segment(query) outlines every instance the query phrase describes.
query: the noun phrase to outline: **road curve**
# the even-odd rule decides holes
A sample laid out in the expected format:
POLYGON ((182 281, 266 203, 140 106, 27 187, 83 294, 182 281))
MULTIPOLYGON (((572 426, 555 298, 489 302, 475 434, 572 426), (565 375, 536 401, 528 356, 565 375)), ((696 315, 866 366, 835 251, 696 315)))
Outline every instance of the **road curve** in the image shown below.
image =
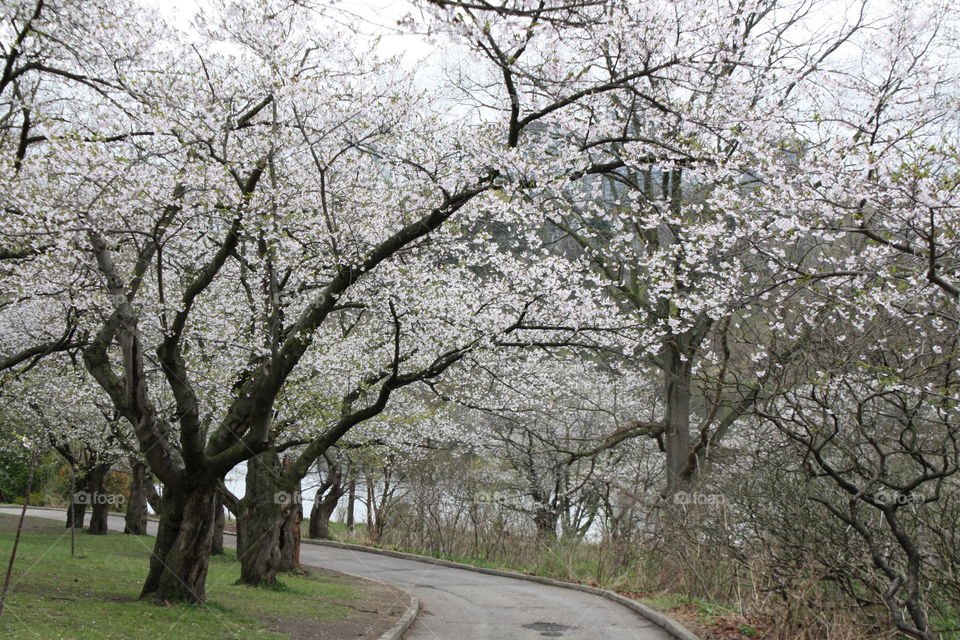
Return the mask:
MULTIPOLYGON (((305 544, 301 548, 301 563, 375 579, 400 588, 416 596, 421 602, 420 614, 405 636, 405 640, 447 640, 458 638, 485 640, 532 640, 546 637, 567 640, 671 640, 672 636, 628 608, 595 595, 513 578, 495 576, 355 550, 305 544)), ((63 511, 28 509, 28 515, 63 520, 63 511)), ((119 516, 110 516, 110 529, 123 530, 123 519, 119 516)), ((0 507, 0 514, 19 514, 19 507, 0 507)), ((155 531, 156 523, 150 522, 151 534, 155 531)), ((228 536, 227 545, 232 546, 233 540, 228 536)))

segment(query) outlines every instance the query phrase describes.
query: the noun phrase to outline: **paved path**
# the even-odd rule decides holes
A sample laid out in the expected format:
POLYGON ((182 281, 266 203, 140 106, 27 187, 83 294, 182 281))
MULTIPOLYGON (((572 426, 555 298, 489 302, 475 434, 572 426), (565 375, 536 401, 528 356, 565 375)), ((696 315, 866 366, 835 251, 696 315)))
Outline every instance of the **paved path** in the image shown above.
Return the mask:
MULTIPOLYGON (((670 635, 627 608, 595 595, 511 578, 493 576, 366 552, 307 544, 301 547, 301 561, 306 564, 377 579, 413 593, 421 601, 421 613, 405 636, 405 640, 532 640, 546 637, 567 640, 672 640, 670 635)), ((28 515, 62 520, 65 513, 41 509, 29 509, 28 515)), ((123 517, 110 516, 110 527, 122 531, 123 517)), ((0 513, 19 514, 18 508, 0 507, 0 513)), ((150 522, 151 532, 155 531, 156 523, 150 522)), ((229 536, 225 542, 231 547, 233 541, 229 536)))

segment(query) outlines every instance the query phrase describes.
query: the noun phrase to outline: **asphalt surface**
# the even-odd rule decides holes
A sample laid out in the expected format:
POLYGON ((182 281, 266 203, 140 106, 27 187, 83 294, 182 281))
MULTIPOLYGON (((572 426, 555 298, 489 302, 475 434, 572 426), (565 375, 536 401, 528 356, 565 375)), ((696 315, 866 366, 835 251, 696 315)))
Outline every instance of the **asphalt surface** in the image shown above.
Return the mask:
MULTIPOLYGON (((301 563, 380 580, 414 594, 421 601, 421 612, 405 636, 405 640, 445 640, 466 639, 489 640, 531 640, 547 637, 568 640, 672 640, 669 634, 626 607, 591 594, 510 578, 494 576, 366 552, 305 544, 301 548, 301 563)), ((28 508, 28 515, 61 520, 65 517, 63 512, 28 508)), ((119 516, 110 516, 110 529, 123 530, 123 519, 119 516)), ((19 508, 0 507, 0 514, 19 514, 19 508)), ((232 537, 228 536, 224 543, 232 547, 232 537)), ((150 522, 151 533, 155 532, 156 523, 150 522)))

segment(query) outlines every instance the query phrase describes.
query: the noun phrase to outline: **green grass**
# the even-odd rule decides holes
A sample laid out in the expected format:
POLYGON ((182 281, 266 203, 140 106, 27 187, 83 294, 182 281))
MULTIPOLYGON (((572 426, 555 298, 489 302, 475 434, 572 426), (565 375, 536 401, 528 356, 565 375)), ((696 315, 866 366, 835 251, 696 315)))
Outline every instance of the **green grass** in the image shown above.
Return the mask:
MULTIPOLYGON (((353 539, 365 537, 366 531, 366 524, 357 522, 354 527, 354 534, 349 533, 346 523, 331 521, 329 524, 329 531, 333 540, 348 541, 353 539)), ((308 537, 310 519, 306 517, 302 520, 301 529, 303 539, 308 537)))
MULTIPOLYGON (((456 562, 477 567, 515 571, 522 573, 534 573, 534 567, 519 567, 515 565, 508 566, 500 562, 483 560, 465 556, 437 553, 420 550, 412 550, 386 545, 378 545, 382 548, 456 562)), ((329 522, 329 529, 332 540, 360 544, 373 547, 377 546, 365 541, 366 524, 357 523, 352 534, 348 531, 346 524, 338 522, 329 522)), ((303 537, 307 538, 309 519, 303 519, 303 537)))
POLYGON ((668 594, 658 594, 658 595, 640 598, 640 601, 656 609, 670 609, 682 606, 689 602, 689 598, 684 596, 668 594))
POLYGON ((931 616, 931 626, 935 629, 949 629, 941 633, 943 640, 960 640, 960 612, 957 613, 951 613, 943 615, 937 615, 931 616))
MULTIPOLYGON (((0 624, 0 638, 97 640, 138 638, 168 640, 246 638, 278 640, 290 637, 267 628, 271 621, 282 620, 284 629, 300 621, 307 624, 346 618, 354 612, 341 604, 360 599, 363 595, 354 588, 325 577, 284 576, 282 589, 257 589, 235 584, 240 572, 233 554, 212 558, 207 578, 207 604, 158 606, 137 600, 146 573, 153 538, 120 535, 96 536, 77 533, 77 557, 71 557, 69 532, 57 521, 29 517, 18 551, 12 586, 0 624)), ((5 570, 13 540, 16 517, 0 514, 0 560, 5 570)))
MULTIPOLYGON (((667 610, 688 606, 693 607, 694 614, 703 622, 708 622, 713 618, 736 613, 734 609, 719 603, 711 602, 701 599, 678 594, 660 594, 655 596, 640 598, 640 601, 656 609, 667 610)), ((747 633, 756 633, 748 630, 747 633)))

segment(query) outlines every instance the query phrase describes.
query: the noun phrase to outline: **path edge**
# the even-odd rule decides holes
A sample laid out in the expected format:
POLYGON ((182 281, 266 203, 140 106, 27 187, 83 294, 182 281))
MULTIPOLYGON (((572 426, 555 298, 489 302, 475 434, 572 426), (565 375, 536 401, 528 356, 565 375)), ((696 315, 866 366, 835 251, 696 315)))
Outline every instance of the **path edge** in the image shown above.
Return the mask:
MULTIPOLYGON (((375 639, 377 640, 400 640, 404 634, 412 625, 420 611, 420 601, 413 593, 398 586, 377 579, 338 570, 325 569, 333 572, 358 579, 362 581, 378 584, 390 590, 399 591, 408 597, 409 604, 394 626, 375 639)), ((306 567, 324 568, 313 564, 301 563, 306 567)), ((301 539, 301 543, 308 541, 301 539)))
MULTIPOLYGON (((380 636, 378 640, 400 640, 416 619, 420 609, 420 604, 418 599, 411 592, 405 592, 410 600, 410 604, 395 626, 380 636)), ((394 585, 385 585, 394 588, 398 588, 394 585)), ((369 580, 369 578, 363 578, 369 580)))
POLYGON ((668 632, 677 640, 702 640, 678 622, 664 614, 642 603, 609 590, 591 586, 557 580, 550 578, 497 569, 475 566, 443 559, 358 544, 327 540, 319 540, 303 538, 300 543, 374 553, 404 559, 502 577, 520 579, 547 585, 576 590, 600 596, 626 607, 668 632))

